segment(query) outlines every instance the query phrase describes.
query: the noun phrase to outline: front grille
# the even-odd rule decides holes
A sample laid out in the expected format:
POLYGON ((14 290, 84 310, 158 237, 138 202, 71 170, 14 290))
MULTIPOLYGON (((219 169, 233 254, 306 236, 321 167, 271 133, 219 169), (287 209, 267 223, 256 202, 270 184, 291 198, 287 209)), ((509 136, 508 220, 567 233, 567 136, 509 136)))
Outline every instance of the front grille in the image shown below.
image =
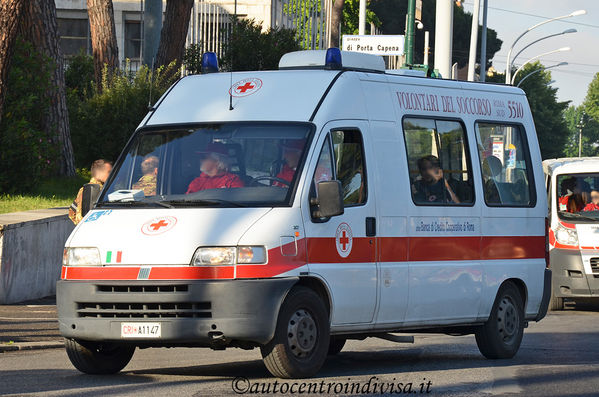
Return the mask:
POLYGON ((188 285, 183 284, 179 285, 142 285, 136 286, 114 285, 97 285, 97 292, 108 293, 166 293, 170 292, 174 293, 183 292, 188 292, 188 285))
POLYGON ((595 277, 599 277, 599 258, 591 258, 590 261, 591 269, 595 277))
POLYGON ((79 302, 77 305, 77 313, 78 317, 93 318, 211 318, 211 302, 159 303, 83 303, 79 302))

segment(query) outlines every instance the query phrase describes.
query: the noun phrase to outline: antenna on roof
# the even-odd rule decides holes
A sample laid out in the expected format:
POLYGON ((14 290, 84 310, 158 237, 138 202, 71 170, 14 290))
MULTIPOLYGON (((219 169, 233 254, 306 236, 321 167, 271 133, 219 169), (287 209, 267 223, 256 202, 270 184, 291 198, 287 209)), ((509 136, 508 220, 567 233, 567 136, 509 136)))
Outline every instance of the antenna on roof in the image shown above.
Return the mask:
POLYGON ((230 98, 229 109, 230 111, 234 109, 232 103, 232 90, 233 82, 232 84, 233 74, 233 51, 231 51, 231 47, 230 45, 231 41, 231 37, 234 31, 237 24, 237 0, 235 0, 234 5, 234 24, 231 35, 230 34, 228 38, 230 55, 230 85, 229 94, 230 98))

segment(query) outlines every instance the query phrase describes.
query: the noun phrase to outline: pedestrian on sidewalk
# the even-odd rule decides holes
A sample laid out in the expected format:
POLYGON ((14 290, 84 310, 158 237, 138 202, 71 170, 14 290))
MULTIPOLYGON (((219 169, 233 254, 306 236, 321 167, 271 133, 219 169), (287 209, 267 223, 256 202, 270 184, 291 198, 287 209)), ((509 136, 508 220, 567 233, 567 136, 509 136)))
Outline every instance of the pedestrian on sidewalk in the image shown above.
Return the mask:
MULTIPOLYGON (((104 159, 98 159, 93 162, 91 168, 91 178, 89 182, 91 184, 98 184, 102 188, 112 170, 112 162, 104 159)), ((82 202, 83 188, 81 186, 75 199, 69 209, 69 217, 76 226, 82 219, 81 206, 82 202)))

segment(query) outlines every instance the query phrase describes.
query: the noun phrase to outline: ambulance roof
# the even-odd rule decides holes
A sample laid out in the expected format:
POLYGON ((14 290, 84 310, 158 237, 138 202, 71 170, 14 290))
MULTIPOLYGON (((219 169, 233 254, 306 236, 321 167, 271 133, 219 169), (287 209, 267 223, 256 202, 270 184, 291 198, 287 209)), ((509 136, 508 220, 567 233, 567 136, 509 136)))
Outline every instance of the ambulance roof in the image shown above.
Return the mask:
POLYGON ((549 159, 543 161, 543 169, 546 174, 567 174, 574 173, 599 172, 599 157, 576 157, 572 158, 567 158, 549 159))

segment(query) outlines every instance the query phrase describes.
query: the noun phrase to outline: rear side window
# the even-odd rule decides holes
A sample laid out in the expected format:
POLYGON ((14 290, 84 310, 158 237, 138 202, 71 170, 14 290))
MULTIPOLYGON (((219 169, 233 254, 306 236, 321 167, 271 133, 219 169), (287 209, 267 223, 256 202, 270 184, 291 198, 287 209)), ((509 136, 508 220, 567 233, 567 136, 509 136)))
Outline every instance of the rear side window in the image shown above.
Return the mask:
POLYGON ((483 186, 485 202, 490 206, 514 206, 531 207, 535 205, 536 195, 532 178, 532 169, 530 163, 530 156, 524 130, 520 126, 495 123, 478 122, 476 126, 476 135, 483 180, 483 186))
POLYGON ((403 124, 408 160, 408 165, 410 176, 412 197, 415 205, 471 205, 474 201, 474 195, 469 154, 465 131, 461 123, 457 121, 414 118, 405 118, 403 124))

